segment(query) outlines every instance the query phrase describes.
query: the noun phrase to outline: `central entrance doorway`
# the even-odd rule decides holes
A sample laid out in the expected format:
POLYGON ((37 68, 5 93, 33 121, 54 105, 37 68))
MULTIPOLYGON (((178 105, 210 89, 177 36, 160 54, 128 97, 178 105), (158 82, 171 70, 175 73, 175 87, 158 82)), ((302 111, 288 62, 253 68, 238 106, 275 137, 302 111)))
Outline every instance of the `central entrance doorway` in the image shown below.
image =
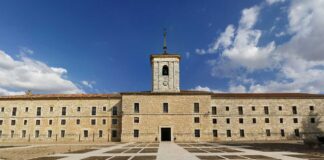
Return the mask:
POLYGON ((161 128, 161 141, 171 141, 171 128, 161 128))

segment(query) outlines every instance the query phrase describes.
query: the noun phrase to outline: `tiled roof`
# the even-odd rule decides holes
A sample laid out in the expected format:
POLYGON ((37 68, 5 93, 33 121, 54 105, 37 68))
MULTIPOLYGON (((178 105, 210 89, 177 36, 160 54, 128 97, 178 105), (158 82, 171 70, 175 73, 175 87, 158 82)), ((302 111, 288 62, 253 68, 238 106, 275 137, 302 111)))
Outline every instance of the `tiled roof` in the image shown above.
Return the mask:
POLYGON ((121 98, 121 95, 117 93, 118 94, 41 94, 23 95, 5 96, 0 96, 0 100, 15 99, 69 99, 86 98, 121 98))

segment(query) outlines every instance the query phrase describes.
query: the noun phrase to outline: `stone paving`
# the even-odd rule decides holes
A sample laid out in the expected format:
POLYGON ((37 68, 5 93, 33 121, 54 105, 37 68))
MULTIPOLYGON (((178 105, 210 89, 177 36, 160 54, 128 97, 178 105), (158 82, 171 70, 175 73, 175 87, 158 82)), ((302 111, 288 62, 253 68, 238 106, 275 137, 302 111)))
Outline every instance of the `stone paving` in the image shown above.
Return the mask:
POLYGON ((236 160, 276 160, 280 159, 289 160, 299 160, 303 159, 316 160, 324 160, 324 157, 317 156, 291 152, 267 152, 250 149, 246 146, 235 146, 223 145, 212 143, 182 143, 165 142, 161 143, 135 143, 117 144, 105 147, 96 148, 83 150, 79 150, 79 151, 53 155, 46 157, 39 157, 32 160, 54 160, 58 159, 63 160, 157 160, 219 160, 223 159, 236 160))

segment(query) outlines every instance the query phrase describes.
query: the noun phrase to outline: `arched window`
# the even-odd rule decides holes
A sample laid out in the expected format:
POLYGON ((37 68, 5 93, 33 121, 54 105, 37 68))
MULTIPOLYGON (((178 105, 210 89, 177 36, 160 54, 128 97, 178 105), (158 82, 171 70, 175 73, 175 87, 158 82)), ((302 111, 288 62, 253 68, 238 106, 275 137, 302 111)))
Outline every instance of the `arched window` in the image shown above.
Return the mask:
POLYGON ((164 65, 162 69, 162 75, 169 75, 169 69, 167 65, 164 65))

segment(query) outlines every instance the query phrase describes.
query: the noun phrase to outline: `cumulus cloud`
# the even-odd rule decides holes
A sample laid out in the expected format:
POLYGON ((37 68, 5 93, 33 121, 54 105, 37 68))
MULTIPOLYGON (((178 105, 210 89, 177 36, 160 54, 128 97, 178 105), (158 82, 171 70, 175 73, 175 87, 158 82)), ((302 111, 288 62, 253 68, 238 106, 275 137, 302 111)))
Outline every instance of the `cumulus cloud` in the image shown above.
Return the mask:
MULTIPOLYGON (((31 90, 37 93, 79 93, 84 92, 76 86, 73 82, 65 78, 67 75, 67 70, 63 68, 59 67, 51 67, 44 63, 30 58, 26 55, 21 55, 18 59, 14 59, 9 55, 3 51, 0 50, 0 95, 6 95, 23 94, 27 90, 31 90)), ((31 54, 32 50, 25 50, 24 48, 24 52, 31 52, 27 54, 31 54)))
POLYGON ((266 0, 267 4, 271 5, 279 2, 285 2, 285 0, 266 0))
POLYGON ((88 81, 85 80, 81 81, 81 84, 87 87, 92 89, 93 88, 93 84, 95 84, 95 81, 88 81))
POLYGON ((211 92, 218 93, 224 92, 223 91, 215 89, 211 89, 211 88, 205 86, 205 87, 199 85, 194 88, 190 90, 203 91, 211 92))

